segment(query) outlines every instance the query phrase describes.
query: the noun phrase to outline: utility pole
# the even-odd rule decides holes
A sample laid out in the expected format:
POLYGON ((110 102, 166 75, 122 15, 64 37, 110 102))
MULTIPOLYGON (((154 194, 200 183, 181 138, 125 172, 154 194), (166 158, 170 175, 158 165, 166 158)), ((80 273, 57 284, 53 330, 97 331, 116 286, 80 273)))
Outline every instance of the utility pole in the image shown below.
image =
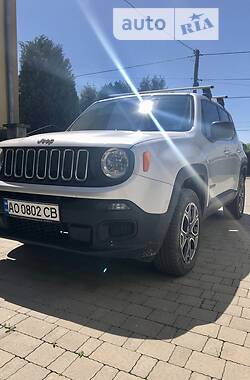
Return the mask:
POLYGON ((194 78, 193 87, 195 87, 199 86, 199 63, 200 55, 200 51, 199 49, 195 49, 194 52, 195 57, 194 72, 194 78))

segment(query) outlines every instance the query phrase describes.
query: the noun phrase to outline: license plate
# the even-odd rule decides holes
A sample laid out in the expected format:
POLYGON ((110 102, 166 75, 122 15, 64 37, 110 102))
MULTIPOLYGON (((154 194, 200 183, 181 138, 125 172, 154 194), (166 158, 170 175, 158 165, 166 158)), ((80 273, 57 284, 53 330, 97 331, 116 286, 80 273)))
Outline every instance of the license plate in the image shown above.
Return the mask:
POLYGON ((10 216, 17 217, 35 219, 39 220, 59 222, 60 221, 59 206, 52 204, 43 204, 31 202, 27 202, 14 200, 4 199, 4 212, 10 216))

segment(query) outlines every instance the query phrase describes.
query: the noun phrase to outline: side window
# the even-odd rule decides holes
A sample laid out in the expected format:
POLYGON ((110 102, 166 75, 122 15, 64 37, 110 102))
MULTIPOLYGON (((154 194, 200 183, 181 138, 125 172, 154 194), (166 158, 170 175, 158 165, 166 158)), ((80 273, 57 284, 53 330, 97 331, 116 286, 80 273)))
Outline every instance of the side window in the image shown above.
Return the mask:
POLYGON ((220 119, 217 105, 213 103, 206 100, 202 100, 202 117, 203 131, 207 137, 210 137, 210 128, 212 123, 216 121, 219 121, 220 119))
POLYGON ((220 119, 220 121, 223 121, 227 122, 231 121, 228 113, 220 107, 218 107, 220 119))

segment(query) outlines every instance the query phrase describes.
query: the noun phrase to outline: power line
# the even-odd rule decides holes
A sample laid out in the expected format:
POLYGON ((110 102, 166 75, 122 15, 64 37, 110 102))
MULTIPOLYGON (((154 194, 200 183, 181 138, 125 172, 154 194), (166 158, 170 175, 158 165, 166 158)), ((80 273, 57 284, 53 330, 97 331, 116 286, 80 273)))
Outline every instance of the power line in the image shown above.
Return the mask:
MULTIPOLYGON (((193 58, 193 54, 192 56, 178 57, 173 59, 169 59, 151 62, 146 63, 138 64, 127 66, 121 67, 126 70, 135 68, 142 67, 159 64, 165 63, 178 61, 186 59, 193 58)), ((115 69, 110 69, 102 70, 94 72, 85 73, 74 76, 77 78, 80 77, 95 75, 105 73, 116 72, 121 70, 118 68, 113 68, 115 69)))
POLYGON ((228 99, 250 99, 250 96, 228 96, 228 99))
POLYGON ((248 51, 238 51, 226 52, 222 52, 206 53, 202 53, 199 55, 204 56, 211 56, 226 55, 230 55, 245 54, 249 54, 250 52, 250 50, 246 50, 248 51))
POLYGON ((250 78, 204 78, 202 79, 198 79, 201 81, 208 80, 219 81, 223 80, 224 81, 250 81, 250 78))
MULTIPOLYGON (((183 46, 189 49, 190 50, 194 51, 194 49, 182 41, 180 40, 175 40, 183 46)), ((131 8, 138 9, 137 7, 132 4, 133 3, 128 0, 123 0, 126 4, 130 6, 131 8)))

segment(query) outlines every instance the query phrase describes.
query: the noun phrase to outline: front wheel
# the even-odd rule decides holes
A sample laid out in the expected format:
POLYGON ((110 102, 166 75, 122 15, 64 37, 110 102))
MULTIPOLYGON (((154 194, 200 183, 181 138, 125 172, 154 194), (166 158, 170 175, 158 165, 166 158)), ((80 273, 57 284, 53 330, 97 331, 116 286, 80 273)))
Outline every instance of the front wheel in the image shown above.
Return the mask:
POLYGON ((244 212, 245 200, 245 177, 243 173, 240 176, 238 189, 236 198, 230 203, 223 207, 224 214, 227 216, 232 217, 235 219, 240 219, 242 216, 244 212))
POLYGON ((198 253, 200 232, 201 218, 201 209, 199 199, 195 192, 189 189, 183 189, 180 195, 180 198, 168 231, 162 246, 157 255, 154 261, 156 268, 162 272, 177 276, 183 275, 189 272, 194 266, 198 253))

